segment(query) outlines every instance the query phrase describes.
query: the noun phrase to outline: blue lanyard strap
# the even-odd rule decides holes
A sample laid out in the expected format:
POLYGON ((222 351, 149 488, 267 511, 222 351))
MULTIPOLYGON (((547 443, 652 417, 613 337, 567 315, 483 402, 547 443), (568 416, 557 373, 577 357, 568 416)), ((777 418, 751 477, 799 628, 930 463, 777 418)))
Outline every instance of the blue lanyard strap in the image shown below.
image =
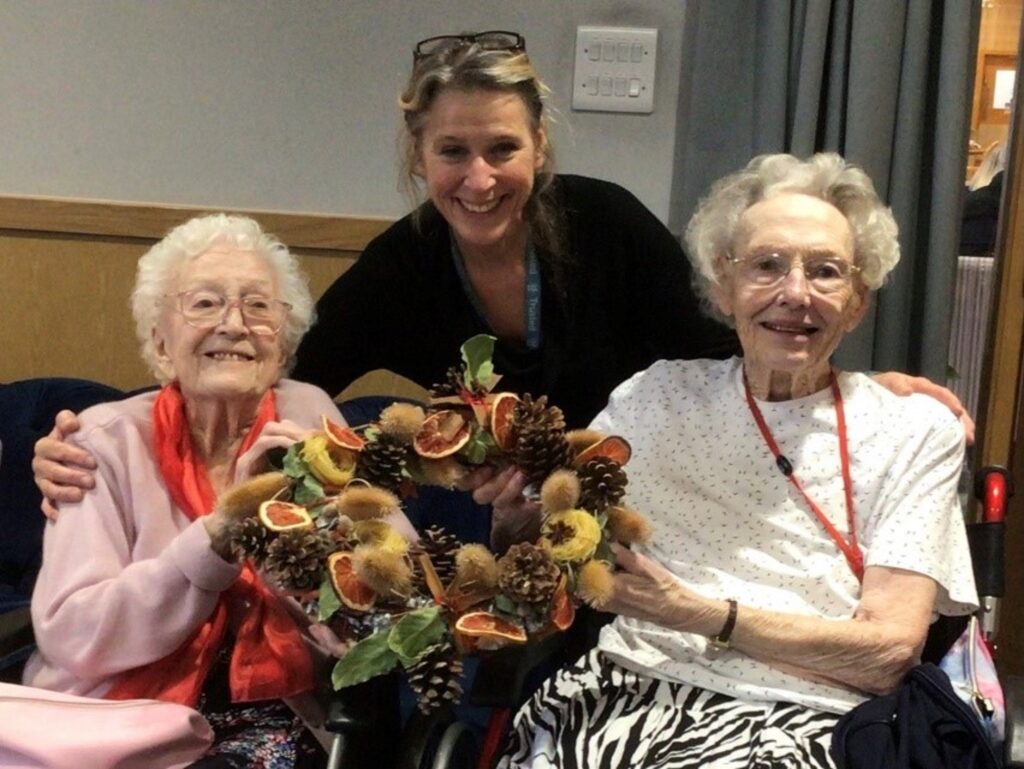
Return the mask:
MULTIPOLYGON (((524 296, 524 310, 526 330, 525 341, 527 349, 535 350, 540 348, 541 340, 541 315, 542 283, 538 261, 533 243, 527 245, 526 264, 526 278, 524 296)), ((480 320, 489 328, 480 300, 469 279, 463 258, 453 235, 450 239, 452 258, 458 275, 466 295, 480 320)))

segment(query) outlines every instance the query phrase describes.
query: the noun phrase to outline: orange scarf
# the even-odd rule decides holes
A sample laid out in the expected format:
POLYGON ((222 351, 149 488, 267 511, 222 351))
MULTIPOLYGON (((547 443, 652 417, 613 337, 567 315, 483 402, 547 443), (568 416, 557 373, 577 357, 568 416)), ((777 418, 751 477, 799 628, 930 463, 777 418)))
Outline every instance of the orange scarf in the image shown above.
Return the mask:
MULTIPOLYGON (((106 699, 157 699, 195 707, 205 682, 228 631, 228 606, 247 607, 237 634, 230 661, 229 678, 232 701, 239 702, 282 698, 297 695, 313 688, 312 660, 294 621, 281 601, 261 583, 251 566, 245 565, 236 583, 222 593, 213 613, 178 649, 162 659, 125 672, 106 695, 106 699)), ((188 429, 183 397, 176 384, 162 388, 154 404, 154 448, 162 476, 174 503, 192 520, 209 513, 215 505, 215 495, 203 463, 196 455, 188 429)), ((255 421, 238 451, 239 456, 251 447, 267 422, 277 418, 274 392, 269 390, 260 402, 255 421)))

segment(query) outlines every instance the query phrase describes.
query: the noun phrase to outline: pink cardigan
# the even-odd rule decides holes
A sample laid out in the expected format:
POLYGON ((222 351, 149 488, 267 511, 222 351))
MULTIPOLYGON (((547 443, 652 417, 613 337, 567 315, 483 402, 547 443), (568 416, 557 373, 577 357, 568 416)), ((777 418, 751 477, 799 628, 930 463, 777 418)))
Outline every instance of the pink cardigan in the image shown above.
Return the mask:
MULTIPOLYGON (((32 618, 39 650, 28 660, 23 683, 82 696, 103 696, 120 672, 161 659, 179 646, 213 611, 220 592, 232 584, 241 569, 215 554, 202 521, 193 522, 170 500, 152 453, 152 409, 155 391, 121 401, 92 407, 81 414, 82 429, 73 438, 97 458, 96 485, 79 504, 62 505, 59 518, 46 524, 42 567, 32 600, 32 618)), ((321 414, 342 421, 333 401, 320 388, 284 379, 275 387, 279 417, 309 428, 319 426, 321 414)))

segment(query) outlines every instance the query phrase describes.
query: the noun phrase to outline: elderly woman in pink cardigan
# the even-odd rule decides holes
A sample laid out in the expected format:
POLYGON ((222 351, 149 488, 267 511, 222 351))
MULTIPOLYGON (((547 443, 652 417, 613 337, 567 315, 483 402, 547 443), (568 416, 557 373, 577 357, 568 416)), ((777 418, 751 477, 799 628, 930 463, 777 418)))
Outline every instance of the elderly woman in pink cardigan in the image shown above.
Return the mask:
POLYGON ((321 415, 341 419, 331 399, 319 388, 282 378, 314 313, 311 298, 296 260, 283 245, 246 218, 218 215, 194 219, 175 229, 140 259, 132 304, 143 355, 163 388, 87 410, 81 416, 82 429, 71 439, 96 457, 95 487, 46 526, 42 569, 31 606, 39 650, 26 666, 26 685, 110 700, 148 698, 198 707, 214 729, 215 744, 201 766, 306 766, 323 762, 322 747, 287 703, 300 704, 314 686, 313 664, 302 618, 233 555, 226 536, 227 520, 212 508, 218 495, 245 474, 251 462, 272 446, 288 444, 319 423, 321 415))

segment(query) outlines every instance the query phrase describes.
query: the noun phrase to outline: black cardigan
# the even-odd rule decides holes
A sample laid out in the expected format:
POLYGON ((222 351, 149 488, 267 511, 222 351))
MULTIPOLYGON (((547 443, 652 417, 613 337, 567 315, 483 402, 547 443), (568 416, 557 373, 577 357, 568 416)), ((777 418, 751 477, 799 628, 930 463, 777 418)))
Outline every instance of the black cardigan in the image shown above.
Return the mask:
MULTIPOLYGON (((617 185, 584 177, 563 175, 555 178, 555 194, 564 212, 572 263, 566 274, 564 297, 556 289, 549 257, 540 253, 543 290, 540 351, 532 351, 498 340, 494 367, 505 376, 498 389, 549 395, 550 402, 563 408, 570 426, 584 426, 603 408, 613 387, 660 358, 726 357, 738 351, 734 333, 702 315, 691 285, 691 268, 677 240, 633 195, 617 185)), ((469 336, 490 331, 465 294, 451 257, 449 228, 439 216, 417 233, 408 215, 371 242, 358 261, 327 290, 317 305, 318 321, 300 345, 294 377, 318 385, 334 395, 363 373, 382 367, 427 387, 443 380, 447 368, 460 362, 459 347, 469 336)))

